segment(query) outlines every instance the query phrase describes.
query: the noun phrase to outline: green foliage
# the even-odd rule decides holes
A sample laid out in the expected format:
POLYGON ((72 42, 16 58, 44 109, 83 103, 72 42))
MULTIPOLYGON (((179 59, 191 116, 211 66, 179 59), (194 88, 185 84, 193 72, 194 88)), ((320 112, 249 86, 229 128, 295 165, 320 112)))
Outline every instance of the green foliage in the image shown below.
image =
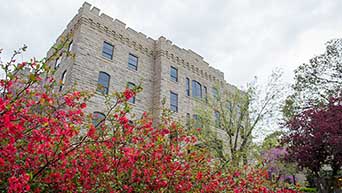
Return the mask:
POLYGON ((334 39, 327 42, 326 45, 326 50, 324 53, 309 60, 309 62, 301 65, 295 70, 295 82, 292 86, 293 90, 293 94, 289 95, 283 109, 284 117, 288 119, 294 115, 302 110, 312 106, 320 106, 328 103, 330 97, 335 97, 341 93, 336 93, 336 91, 341 90, 342 80, 342 39, 334 39))
POLYGON ((266 150, 276 147, 280 145, 280 140, 281 136, 285 133, 282 131, 276 131, 272 133, 268 135, 267 135, 263 141, 262 146, 262 150, 266 150))
POLYGON ((315 188, 303 187, 299 189, 301 192, 317 192, 317 189, 315 188))
POLYGON ((243 162, 246 163, 256 152, 252 142, 253 134, 258 131, 260 132, 265 126, 265 120, 269 120, 278 108, 277 100, 281 97, 283 89, 279 84, 282 73, 279 71, 275 71, 271 76, 268 83, 262 89, 257 86, 255 82, 248 84, 246 91, 242 91, 234 87, 225 88, 221 89, 220 84, 213 88, 217 91, 215 96, 208 96, 208 107, 204 109, 202 104, 197 108, 196 112, 201 118, 203 128, 201 141, 223 162, 231 162, 237 165, 243 162))

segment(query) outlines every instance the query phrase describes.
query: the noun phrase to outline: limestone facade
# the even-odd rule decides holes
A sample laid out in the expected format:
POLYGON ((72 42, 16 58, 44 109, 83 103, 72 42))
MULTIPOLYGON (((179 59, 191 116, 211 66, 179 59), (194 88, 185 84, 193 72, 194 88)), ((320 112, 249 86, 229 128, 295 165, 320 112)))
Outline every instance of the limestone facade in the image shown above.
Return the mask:
MULTIPOLYGON (((95 91, 98 84, 99 72, 105 72, 110 75, 109 88, 109 92, 116 90, 121 92, 125 88, 128 82, 136 84, 142 83, 143 91, 136 96, 136 100, 134 105, 134 112, 138 115, 145 111, 152 112, 154 118, 157 122, 159 117, 163 100, 165 100, 165 106, 170 108, 170 91, 178 95, 178 110, 174 115, 177 119, 185 120, 188 115, 192 116, 195 112, 195 108, 205 105, 206 92, 208 97, 212 95, 212 89, 215 85, 219 85, 224 90, 233 90, 237 88, 225 82, 223 72, 211 67, 201 56, 189 49, 184 49, 174 44, 169 40, 162 36, 155 40, 140 32, 137 32, 118 19, 114 19, 104 13, 100 13, 100 9, 94 7, 86 1, 55 43, 58 43, 62 37, 71 32, 73 34, 71 52, 75 54, 75 58, 68 58, 62 54, 55 75, 57 79, 61 78, 64 72, 65 87, 76 84, 78 89, 83 90, 95 91), (194 97, 192 88, 193 80, 201 84, 202 100, 198 100, 198 97, 194 97), (113 45, 112 59, 108 59, 103 56, 103 50, 104 42, 113 45), (129 54, 135 55, 138 59, 137 70, 128 69, 128 60, 129 54), (178 73, 177 81, 171 80, 170 75, 171 67, 176 68, 178 73), (186 86, 187 77, 190 81, 190 96, 187 95, 186 86)), ((104 112, 104 97, 96 93, 88 105, 88 112, 104 112)), ((49 56, 55 51, 51 48, 48 54, 49 56)))

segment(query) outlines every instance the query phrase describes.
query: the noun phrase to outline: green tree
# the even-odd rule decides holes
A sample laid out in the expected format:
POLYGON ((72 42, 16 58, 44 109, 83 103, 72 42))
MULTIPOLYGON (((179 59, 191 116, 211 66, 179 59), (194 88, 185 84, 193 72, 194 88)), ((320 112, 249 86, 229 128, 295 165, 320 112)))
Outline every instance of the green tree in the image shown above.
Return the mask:
POLYGON ((198 108, 198 112, 203 130, 201 140, 204 145, 210 148, 215 155, 224 163, 233 162, 235 166, 243 162, 245 165, 252 150, 253 143, 252 142, 253 134, 260 132, 269 124, 268 122, 276 112, 280 109, 279 102, 284 91, 284 88, 281 83, 282 74, 280 70, 276 70, 271 75, 266 85, 262 86, 258 86, 256 81, 247 85, 247 89, 243 91, 231 86, 229 89, 223 89, 218 85, 213 88, 213 96, 208 98, 208 108, 198 108), (228 92, 224 92, 224 90, 228 90, 228 92))
POLYGON ((283 110, 285 118, 289 119, 294 116, 294 114, 313 106, 323 105, 328 103, 330 97, 336 97, 337 93, 335 92, 338 90, 342 90, 342 39, 334 39, 327 42, 326 45, 326 50, 324 53, 309 60, 309 62, 301 65, 295 70, 295 82, 292 86, 293 90, 293 94, 288 97, 284 106, 283 110))

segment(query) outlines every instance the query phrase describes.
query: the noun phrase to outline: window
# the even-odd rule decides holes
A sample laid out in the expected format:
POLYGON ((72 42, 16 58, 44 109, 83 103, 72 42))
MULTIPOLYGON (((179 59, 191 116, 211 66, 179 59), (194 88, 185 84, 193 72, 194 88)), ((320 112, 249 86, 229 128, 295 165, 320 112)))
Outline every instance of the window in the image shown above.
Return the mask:
POLYGON ((138 66, 138 57, 134 56, 133 54, 129 54, 128 63, 128 68, 130 69, 137 70, 138 66))
POLYGON ((227 108, 228 112, 231 112, 233 110, 232 107, 232 103, 229 101, 227 101, 227 108))
POLYGON ((190 79, 188 78, 186 78, 186 95, 189 96, 190 96, 190 79))
POLYGON ((178 80, 178 69, 172 66, 171 65, 170 72, 170 79, 173 81, 177 82, 178 80))
POLYGON ((108 94, 109 86, 110 79, 110 75, 104 72, 100 72, 99 74, 98 81, 97 91, 102 94, 108 94))
POLYGON ((192 83, 192 93, 193 97, 197 97, 202 98, 202 87, 200 83, 195 80, 193 80, 192 83))
POLYGON ((215 127, 219 128, 221 124, 220 123, 220 113, 217 111, 214 112, 215 116, 215 127))
POLYGON ((96 127, 101 123, 102 123, 105 118, 105 115, 103 113, 99 112, 95 112, 93 113, 92 122, 95 127, 96 127))
POLYGON ((178 94, 175 93, 171 91, 170 94, 170 110, 176 112, 178 112, 178 94))
POLYGON ((207 87, 205 85, 204 88, 204 92, 205 102, 208 103, 207 91, 207 87))
POLYGON ((72 48, 73 44, 73 41, 71 41, 68 46, 68 52, 70 52, 72 48))
POLYGON ((196 128, 201 128, 202 126, 201 120, 199 116, 197 114, 193 114, 194 126, 196 128))
POLYGON ((113 56, 113 50, 114 48, 112 44, 105 42, 103 43, 102 56, 103 56, 108 59, 112 60, 113 56))
POLYGON ((187 113, 186 116, 186 126, 189 130, 190 128, 191 122, 190 117, 190 113, 187 113))
MULTIPOLYGON (((135 84, 131 82, 128 82, 127 86, 129 86, 127 87, 131 89, 135 87, 135 84)), ((134 96, 127 101, 130 103, 135 104, 135 96, 134 96)))
POLYGON ((213 94, 212 92, 214 98, 217 99, 219 95, 218 89, 214 87, 212 89, 213 94))
POLYGON ((241 118, 243 112, 242 111, 241 105, 237 105, 236 108, 236 115, 238 119, 242 119, 241 118))
POLYGON ((67 73, 66 69, 62 74, 60 81, 59 93, 61 90, 62 92, 63 87, 65 83, 66 71, 67 73))
POLYGON ((56 60, 54 69, 55 68, 56 69, 60 66, 62 57, 62 55, 61 53, 57 59, 56 60))

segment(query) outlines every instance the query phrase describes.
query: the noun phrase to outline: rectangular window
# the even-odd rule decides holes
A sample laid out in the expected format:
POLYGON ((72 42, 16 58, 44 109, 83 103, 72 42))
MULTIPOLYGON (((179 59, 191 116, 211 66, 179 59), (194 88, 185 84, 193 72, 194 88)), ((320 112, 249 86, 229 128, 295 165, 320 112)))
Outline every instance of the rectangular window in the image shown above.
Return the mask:
POLYGON ((204 88, 204 94, 205 102, 208 103, 207 91, 207 87, 205 85, 204 88))
POLYGON ((172 66, 171 65, 170 72, 170 76, 171 80, 177 82, 178 80, 178 69, 172 66))
POLYGON ((128 68, 133 70, 137 70, 138 66, 138 57, 137 57, 134 55, 130 53, 128 59, 128 68))
POLYGON ((186 78, 186 96, 190 96, 190 79, 188 78, 186 78))
POLYGON ((199 116, 197 114, 193 114, 194 126, 196 128, 201 128, 202 126, 201 120, 199 116))
POLYGON ((227 108, 228 112, 230 112, 231 113, 233 109, 232 108, 232 102, 228 101, 227 102, 227 108))
POLYGON ((220 113, 217 111, 215 111, 215 126, 216 128, 220 128, 220 113))
POLYGON ((111 44, 107 42, 105 42, 103 43, 102 56, 103 56, 108 59, 112 60, 113 56, 113 52, 114 46, 111 44))
POLYGON ((212 90, 213 94, 212 92, 214 98, 217 99, 218 99, 219 93, 217 88, 213 87, 212 90))
POLYGON ((170 91, 170 110, 176 112, 178 112, 178 94, 174 93, 175 92, 170 91))
POLYGON ((195 80, 193 80, 192 83, 192 93, 193 97, 203 98, 202 97, 202 87, 200 83, 195 80))
MULTIPOLYGON (((130 88, 131 89, 135 87, 135 84, 131 82, 128 82, 128 86, 127 84, 128 88, 130 88)), ((127 101, 130 103, 135 104, 135 96, 134 96, 127 101)))
POLYGON ((236 113, 237 119, 241 119, 242 113, 243 113, 240 105, 237 105, 236 108, 236 113))
POLYGON ((190 113, 187 113, 186 116, 186 128, 189 129, 190 129, 191 122, 190 117, 190 113))

